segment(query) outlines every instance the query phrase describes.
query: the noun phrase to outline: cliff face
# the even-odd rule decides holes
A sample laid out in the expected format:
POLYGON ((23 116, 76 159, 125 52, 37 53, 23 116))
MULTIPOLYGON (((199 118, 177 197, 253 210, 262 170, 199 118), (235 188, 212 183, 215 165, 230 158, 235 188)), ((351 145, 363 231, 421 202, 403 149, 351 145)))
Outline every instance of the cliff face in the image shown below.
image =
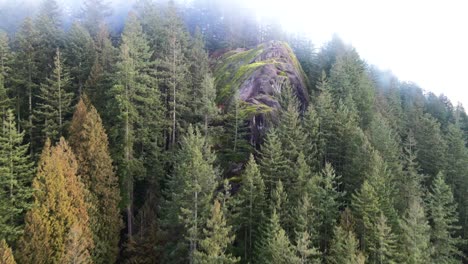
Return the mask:
POLYGON ((280 108, 276 97, 280 94, 285 82, 289 81, 293 90, 299 99, 302 105, 307 105, 308 101, 308 95, 306 85, 306 80, 300 65, 289 45, 283 42, 276 41, 272 41, 267 43, 261 44, 255 48, 250 50, 240 49, 232 50, 223 54, 215 59, 214 70, 218 92, 218 103, 223 104, 229 101, 236 90, 239 92, 239 96, 241 100, 254 104, 262 104, 274 108, 280 108))
POLYGON ((250 119, 250 125, 253 139, 252 143, 258 142, 256 139, 260 137, 265 126, 268 126, 265 121, 267 111, 269 116, 274 118, 276 110, 281 107, 278 100, 285 83, 289 82, 293 91, 296 95, 301 103, 302 108, 307 107, 309 97, 306 86, 307 80, 299 63, 292 50, 287 43, 276 41, 261 44, 255 48, 250 50, 242 49, 238 49, 219 54, 213 54, 213 69, 215 77, 215 81, 218 93, 217 100, 219 105, 224 106, 228 105, 233 98, 235 92, 238 92, 239 98, 253 106, 258 106, 258 113, 250 119))

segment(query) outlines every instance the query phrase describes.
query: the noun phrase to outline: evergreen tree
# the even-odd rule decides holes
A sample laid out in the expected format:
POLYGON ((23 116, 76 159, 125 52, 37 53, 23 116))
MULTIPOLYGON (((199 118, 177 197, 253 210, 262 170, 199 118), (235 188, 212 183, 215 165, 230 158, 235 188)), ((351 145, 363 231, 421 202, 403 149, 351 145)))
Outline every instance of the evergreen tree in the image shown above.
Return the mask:
POLYGON ((0 239, 5 239, 11 244, 15 243, 21 234, 23 229, 24 217, 25 211, 30 208, 32 194, 32 190, 30 186, 33 176, 34 171, 33 164, 28 153, 28 144, 23 144, 24 132, 18 133, 13 112, 9 110, 6 118, 3 122, 3 129, 0 135, 0 187, 0 207, 2 214, 0 217, 0 239))
POLYGON ((67 37, 65 53, 66 63, 70 71, 70 75, 72 76, 71 89, 67 89, 75 94, 82 95, 85 83, 91 71, 91 69, 95 60, 95 51, 94 42, 88 31, 78 23, 74 23, 68 33, 67 37))
POLYGON ((46 83, 41 84, 39 97, 40 101, 36 110, 36 116, 42 131, 42 136, 49 138, 54 142, 58 140, 65 132, 66 123, 65 119, 71 112, 72 94, 66 90, 70 84, 70 78, 68 70, 64 65, 60 50, 57 48, 54 60, 54 69, 51 77, 47 79, 46 83))
POLYGON ((19 257, 20 263, 64 263, 69 255, 80 255, 83 250, 88 251, 92 250, 93 246, 92 234, 89 225, 89 221, 85 199, 86 191, 76 174, 77 170, 77 163, 71 149, 62 137, 57 145, 51 148, 49 139, 46 143, 40 159, 37 174, 33 182, 34 194, 34 204, 32 208, 26 215, 26 224, 24 234, 19 243, 19 257), (70 232, 76 232, 76 228, 81 232, 80 236, 73 238, 79 240, 72 243, 67 242, 75 235, 70 232), (79 244, 78 248, 74 247, 79 244))
POLYGON ((33 22, 30 18, 26 18, 22 24, 16 36, 15 47, 16 45, 16 54, 14 58, 15 71, 13 73, 13 79, 15 90, 14 96, 15 98, 15 105, 18 126, 23 121, 23 126, 27 132, 28 138, 30 145, 30 153, 34 154, 36 149, 35 142, 34 119, 36 100, 35 92, 38 87, 38 64, 37 60, 38 44, 38 33, 35 29, 33 22))
POLYGON ((200 241, 200 250, 195 252, 195 262, 208 264, 225 263, 238 263, 239 259, 225 252, 227 248, 234 240, 235 236, 231 234, 231 227, 227 225, 219 202, 215 200, 212 210, 211 218, 207 220, 206 229, 203 230, 204 239, 200 241))
POLYGON ((91 252, 95 263, 115 262, 118 252, 119 233, 121 226, 121 222, 119 210, 120 195, 118 185, 118 179, 113 169, 111 158, 109 154, 107 136, 100 117, 96 110, 92 105, 86 106, 82 98, 80 100, 75 111, 72 122, 70 126, 70 145, 73 149, 78 163, 78 175, 81 179, 89 192, 89 196, 88 200, 91 204, 88 211, 95 244, 95 249, 91 252))
POLYGON ((39 8, 39 12, 34 22, 34 27, 37 32, 37 67, 39 83, 42 83, 50 74, 56 66, 55 61, 56 50, 63 47, 63 43, 62 18, 62 11, 57 1, 55 0, 43 0, 43 1, 39 8))
POLYGON ((165 15, 163 25, 163 30, 162 57, 159 65, 163 81, 163 85, 162 89, 165 99, 170 126, 168 130, 170 133, 169 137, 171 145, 174 146, 177 141, 177 136, 182 133, 187 127, 187 122, 183 119, 187 116, 187 112, 191 110, 189 106, 189 100, 188 83, 186 77, 188 73, 188 64, 186 56, 188 45, 188 38, 184 28, 183 22, 177 13, 177 9, 174 2, 170 1, 165 11, 165 15))
POLYGON ((346 230, 339 226, 334 227, 334 237, 331 243, 329 256, 327 258, 327 263, 334 264, 365 264, 366 258, 363 254, 359 249, 359 244, 354 233, 350 230, 346 230))
POLYGON ((400 244, 399 246, 401 254, 401 258, 404 263, 413 264, 422 264, 430 262, 430 249, 431 245, 430 240, 430 227, 427 220, 421 199, 413 199, 409 204, 409 206, 400 222, 401 229, 402 231, 400 244))
POLYGON ((8 37, 6 33, 0 30, 0 103, 1 117, 2 121, 5 120, 7 108, 12 108, 10 97, 9 99, 11 80, 11 74, 12 54, 9 47, 9 41, 8 37))
POLYGON ((340 177, 335 175, 335 173, 331 165, 327 163, 322 171, 317 178, 317 187, 311 191, 312 200, 314 203, 316 217, 314 226, 317 231, 320 238, 320 247, 325 251, 327 251, 334 227, 339 215, 339 209, 341 205, 340 200, 343 194, 339 192, 339 183, 340 177))
POLYGON ((105 18, 111 15, 112 11, 106 2, 102 0, 85 0, 83 3, 83 23, 86 28, 93 39, 97 39, 99 34, 100 29, 103 25, 105 18))
POLYGON ((159 164, 158 154, 162 141, 160 132, 161 128, 162 116, 159 90, 157 86, 155 63, 151 59, 152 53, 147 39, 135 14, 131 13, 128 18, 122 36, 122 42, 120 49, 119 61, 117 65, 117 83, 111 91, 114 98, 110 101, 107 111, 114 111, 118 114, 112 118, 115 123, 111 132, 114 145, 118 146, 114 151, 119 168, 118 173, 121 178, 123 205, 124 203, 127 213, 127 234, 130 239, 133 234, 134 194, 134 183, 136 179, 143 179, 149 175, 153 177, 158 176, 153 174, 159 164))
POLYGON ((234 197, 235 201, 235 209, 233 217, 233 221, 238 228, 236 237, 237 243, 239 246, 239 255, 243 256, 243 261, 247 262, 252 261, 254 245, 259 237, 260 223, 262 223, 266 208, 265 199, 265 186, 258 167, 252 154, 242 177, 242 185, 240 190, 234 197))
POLYGON ((457 205, 453 197, 450 187, 445 183, 443 174, 439 173, 435 178, 431 187, 431 191, 428 195, 428 200, 427 204, 429 219, 431 226, 431 240, 433 247, 432 258, 435 263, 461 263, 460 257, 462 254, 458 247, 463 241, 454 234, 461 228, 458 226, 457 211, 457 205))
POLYGON ((320 253, 316 248, 312 246, 312 243, 311 238, 308 232, 303 232, 296 237, 298 237, 296 243, 295 247, 298 255, 300 259, 298 263, 303 264, 309 263, 312 264, 317 264, 321 263, 320 260, 320 253))
POLYGON ((279 216, 274 209, 271 217, 266 225, 264 229, 263 234, 261 239, 257 241, 256 245, 256 249, 257 261, 255 262, 262 263, 282 263, 287 264, 296 263, 300 263, 300 259, 296 256, 294 248, 286 234, 285 230, 281 227, 279 218, 279 216))
POLYGON ((0 243, 0 263, 5 264, 16 264, 16 262, 14 258, 13 253, 11 249, 5 241, 6 240, 1 240, 0 243))
POLYGON ((198 249, 199 243, 202 237, 201 233, 202 225, 208 217, 214 190, 216 186, 217 176, 217 172, 213 166, 215 157, 206 143, 203 137, 198 130, 190 126, 187 135, 183 137, 181 144, 181 148, 176 155, 174 163, 175 168, 173 173, 170 177, 168 183, 168 189, 165 216, 166 224, 171 235, 178 247, 177 251, 182 251, 187 253, 170 260, 173 263, 184 262, 188 259, 191 264, 195 262, 195 253, 198 249))
POLYGON ((260 169, 265 182, 267 196, 270 197, 275 185, 280 179, 285 181, 289 180, 284 178, 287 174, 288 168, 288 164, 283 152, 280 139, 275 129, 271 129, 266 136, 265 142, 262 147, 261 152, 260 169))
POLYGON ((306 137, 304 142, 303 151, 307 160, 308 164, 312 170, 317 171, 321 167, 320 163, 322 159, 321 154, 321 139, 320 126, 321 126, 318 114, 313 106, 309 106, 305 114, 303 121, 303 126, 306 137))
POLYGON ((397 256, 396 247, 396 240, 395 236, 392 232, 391 228, 387 224, 387 220, 385 216, 381 214, 377 221, 376 227, 378 236, 376 244, 371 246, 370 250, 375 254, 375 258, 374 263, 396 263, 396 254, 397 256))

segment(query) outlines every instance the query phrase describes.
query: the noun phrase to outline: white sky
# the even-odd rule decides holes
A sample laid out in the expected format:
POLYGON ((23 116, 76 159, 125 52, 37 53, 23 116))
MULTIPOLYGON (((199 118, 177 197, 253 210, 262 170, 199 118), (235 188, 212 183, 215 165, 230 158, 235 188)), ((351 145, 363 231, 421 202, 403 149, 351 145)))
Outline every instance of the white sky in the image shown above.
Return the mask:
POLYGON ((454 104, 461 101, 468 110, 468 44, 468 1, 456 0, 429 0, 425 1, 411 0, 394 0, 390 1, 372 0, 326 0, 321 1, 311 0, 248 0, 249 5, 257 10, 259 16, 273 16, 279 18, 287 31, 298 32, 304 32, 310 36, 315 45, 319 46, 330 39, 333 34, 337 33, 345 42, 354 46, 364 60, 372 64, 376 65, 383 70, 391 70, 400 80, 413 81, 424 89, 438 94, 443 93, 449 97, 454 104))

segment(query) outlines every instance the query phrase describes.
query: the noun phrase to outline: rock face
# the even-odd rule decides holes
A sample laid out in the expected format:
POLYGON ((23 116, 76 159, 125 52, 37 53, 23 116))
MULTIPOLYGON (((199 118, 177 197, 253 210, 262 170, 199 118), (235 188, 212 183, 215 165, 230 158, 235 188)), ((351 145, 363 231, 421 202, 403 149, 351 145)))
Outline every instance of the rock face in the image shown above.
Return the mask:
POLYGON ((278 41, 272 41, 267 43, 261 44, 254 49, 248 50, 242 49, 238 49, 227 52, 215 59, 215 64, 214 69, 218 91, 218 102, 223 105, 230 99, 236 90, 239 92, 239 96, 241 100, 254 104, 262 104, 276 109, 280 107, 276 98, 278 97, 286 81, 290 83, 292 88, 302 105, 307 105, 308 101, 308 94, 306 86, 306 80, 301 67, 294 54, 288 44, 278 41))
POLYGON ((239 98, 244 101, 254 106, 257 105, 258 113, 252 117, 249 122, 252 132, 251 144, 259 143, 257 139, 260 138, 265 126, 269 126, 265 123, 266 115, 270 117, 275 116, 275 111, 281 107, 278 101, 281 90, 285 88, 285 83, 289 82, 293 91, 296 95, 301 103, 301 108, 305 108, 308 104, 307 80, 299 63, 292 50, 287 43, 276 41, 261 44, 255 48, 250 50, 242 49, 238 49, 212 55, 214 64, 213 66, 215 77, 215 81, 218 93, 217 99, 218 103, 221 107, 228 105, 233 98, 235 93, 238 92, 239 98), (268 114, 265 114, 267 108, 268 114))

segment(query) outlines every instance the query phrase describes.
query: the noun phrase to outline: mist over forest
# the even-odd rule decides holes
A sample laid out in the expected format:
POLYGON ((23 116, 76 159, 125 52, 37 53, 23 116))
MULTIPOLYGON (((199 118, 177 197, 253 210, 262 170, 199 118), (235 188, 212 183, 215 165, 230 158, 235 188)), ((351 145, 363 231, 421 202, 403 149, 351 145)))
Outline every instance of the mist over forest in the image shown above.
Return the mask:
POLYGON ((6 0, 0 2, 0 264, 26 263, 180 263, 201 264, 242 263, 315 264, 466 263, 468 228, 468 117, 462 104, 454 105, 445 95, 437 95, 367 63, 356 49, 336 35, 323 45, 314 45, 314 39, 302 34, 283 30, 279 18, 259 15, 249 1, 194 0, 190 1, 6 0))

